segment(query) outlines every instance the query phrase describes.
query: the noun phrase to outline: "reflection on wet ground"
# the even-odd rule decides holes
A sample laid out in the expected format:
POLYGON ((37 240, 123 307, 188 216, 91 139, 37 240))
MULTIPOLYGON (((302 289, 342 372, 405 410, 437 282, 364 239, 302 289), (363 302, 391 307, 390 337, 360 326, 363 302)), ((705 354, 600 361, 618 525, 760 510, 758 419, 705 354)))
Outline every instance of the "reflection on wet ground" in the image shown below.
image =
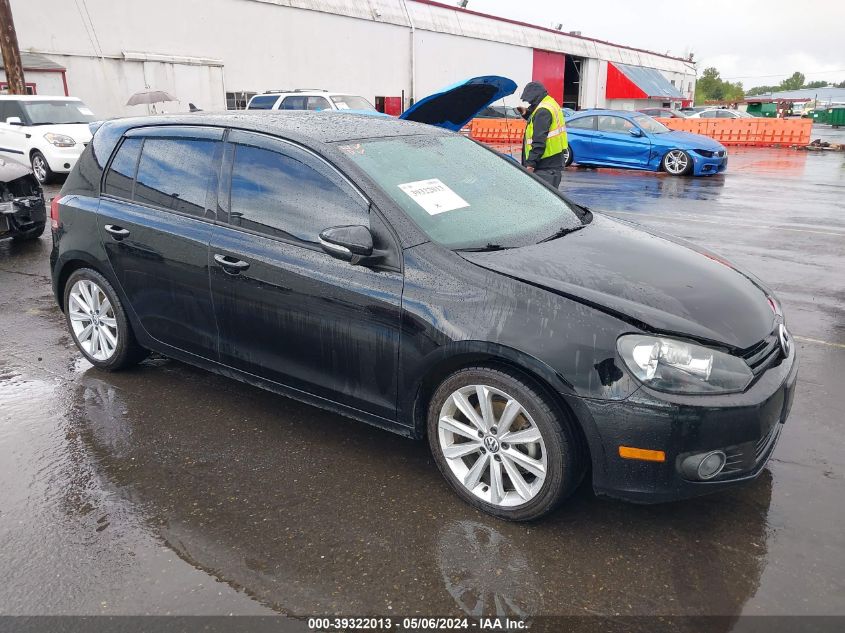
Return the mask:
POLYGON ((838 389, 845 366, 842 271, 845 254, 842 157, 782 154, 763 149, 764 154, 732 154, 732 171, 723 178, 686 180, 623 172, 568 170, 564 186, 580 202, 692 239, 746 265, 782 293, 793 332, 801 337, 801 383, 790 421, 769 467, 753 485, 714 496, 660 506, 639 506, 595 498, 587 486, 548 520, 528 525, 503 524, 460 503, 442 481, 424 445, 171 361, 153 358, 132 371, 107 375, 78 360, 50 297, 47 276, 48 239, 29 245, 0 244, 0 472, 0 571, 0 613, 226 613, 458 615, 639 614, 845 613, 842 429, 845 395, 838 389), (781 230, 813 226, 814 233, 781 230))

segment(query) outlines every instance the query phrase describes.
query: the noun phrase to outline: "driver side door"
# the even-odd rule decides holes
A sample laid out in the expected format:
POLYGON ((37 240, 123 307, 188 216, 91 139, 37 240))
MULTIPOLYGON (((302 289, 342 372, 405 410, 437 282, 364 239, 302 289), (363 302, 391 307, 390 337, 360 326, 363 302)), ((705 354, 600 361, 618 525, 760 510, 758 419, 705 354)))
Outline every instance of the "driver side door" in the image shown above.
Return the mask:
POLYGON ((593 151, 597 161, 618 166, 639 168, 647 165, 651 149, 651 143, 649 139, 634 123, 623 117, 611 115, 600 115, 598 118, 597 131, 593 141, 593 151), (643 136, 635 136, 631 134, 637 130, 643 136))

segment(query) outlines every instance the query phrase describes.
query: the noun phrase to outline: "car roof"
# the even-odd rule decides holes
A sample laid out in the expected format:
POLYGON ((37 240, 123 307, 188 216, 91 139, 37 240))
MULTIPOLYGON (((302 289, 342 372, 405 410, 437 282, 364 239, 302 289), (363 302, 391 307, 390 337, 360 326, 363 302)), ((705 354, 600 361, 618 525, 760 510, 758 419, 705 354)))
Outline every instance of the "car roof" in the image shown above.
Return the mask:
POLYGON ((579 118, 583 116, 609 115, 624 116, 622 117, 629 116, 643 115, 638 111, 603 109, 589 109, 577 111, 569 118, 579 118))
POLYGON ((53 101, 57 100, 68 101, 82 101, 79 98, 60 95, 51 96, 47 95, 10 95, 0 95, 0 100, 29 101, 53 101))
POLYGON ((268 92, 256 94, 253 98, 263 96, 273 96, 277 97, 294 96, 324 96, 328 95, 335 96, 359 96, 348 93, 320 90, 299 90, 297 91, 273 92, 268 92))
POLYGON ((372 115, 330 110, 317 111, 275 110, 243 110, 235 112, 203 112, 139 117, 113 120, 105 123, 110 126, 120 127, 126 130, 139 127, 177 125, 227 127, 276 135, 308 143, 329 143, 350 140, 420 135, 446 135, 451 133, 435 126, 401 120, 383 115, 372 115))

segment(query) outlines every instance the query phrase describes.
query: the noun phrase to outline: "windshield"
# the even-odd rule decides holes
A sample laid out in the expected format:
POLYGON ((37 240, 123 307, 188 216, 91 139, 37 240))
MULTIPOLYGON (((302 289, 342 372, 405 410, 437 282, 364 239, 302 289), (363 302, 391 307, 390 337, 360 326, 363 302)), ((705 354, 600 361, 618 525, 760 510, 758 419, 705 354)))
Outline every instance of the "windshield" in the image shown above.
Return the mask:
POLYGON ((658 134, 670 132, 671 130, 664 125, 649 116, 643 115, 637 115, 631 118, 637 126, 649 133, 658 134))
POLYGON ((68 100, 52 100, 48 101, 24 101, 20 102, 31 125, 86 123, 92 122, 96 120, 91 110, 82 101, 68 100))
POLYGON ((524 172, 512 161, 482 147, 469 138, 451 136, 408 136, 340 144, 340 148, 372 178, 417 224, 432 240, 452 249, 479 248, 495 245, 507 248, 532 244, 560 230, 578 229, 582 224, 580 217, 566 202, 524 172))
POLYGON ((363 97, 351 95, 333 95, 331 98, 337 108, 342 110, 346 109, 359 110, 375 110, 374 106, 365 99, 363 97))

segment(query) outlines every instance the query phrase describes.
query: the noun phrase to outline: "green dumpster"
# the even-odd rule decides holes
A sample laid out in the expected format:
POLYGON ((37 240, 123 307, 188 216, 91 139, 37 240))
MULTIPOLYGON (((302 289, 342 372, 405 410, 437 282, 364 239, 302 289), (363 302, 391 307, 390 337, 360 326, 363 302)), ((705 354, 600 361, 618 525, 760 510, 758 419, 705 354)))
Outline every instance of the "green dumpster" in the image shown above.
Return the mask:
POLYGON ((812 118, 814 124, 827 124, 828 120, 827 108, 821 107, 813 110, 810 114, 810 118, 812 118))
POLYGON ((775 118, 777 115, 777 107, 775 102, 749 102, 747 108, 747 113, 753 116, 758 117, 775 118))
POLYGON ((845 126, 845 106, 838 107, 828 108, 827 113, 828 123, 834 127, 845 126))

